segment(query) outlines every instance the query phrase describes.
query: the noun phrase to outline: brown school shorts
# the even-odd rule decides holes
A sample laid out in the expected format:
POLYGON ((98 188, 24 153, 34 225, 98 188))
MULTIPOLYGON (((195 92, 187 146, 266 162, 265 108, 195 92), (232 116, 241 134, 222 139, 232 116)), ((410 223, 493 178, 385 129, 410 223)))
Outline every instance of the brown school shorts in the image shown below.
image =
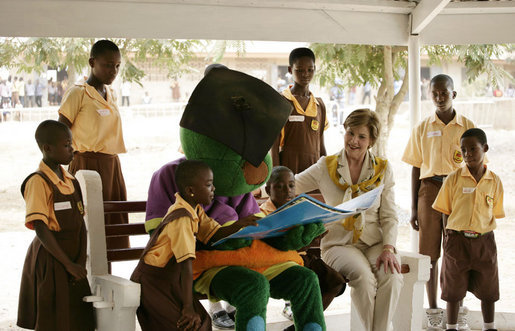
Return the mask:
POLYGON ((429 178, 422 179, 418 194, 418 212, 419 234, 419 253, 421 254, 430 256, 431 261, 437 261, 440 256, 443 225, 442 224, 442 213, 439 212, 433 209, 432 206, 443 183, 429 178))
POLYGON ((467 290, 474 294, 478 299, 491 302, 496 302, 499 298, 499 288, 498 271, 497 252, 495 240, 493 231, 476 238, 466 238, 462 233, 451 230, 447 230, 448 235, 444 238, 443 251, 442 268, 440 277, 442 293, 441 298, 448 302, 456 302, 461 300, 465 297, 467 290))

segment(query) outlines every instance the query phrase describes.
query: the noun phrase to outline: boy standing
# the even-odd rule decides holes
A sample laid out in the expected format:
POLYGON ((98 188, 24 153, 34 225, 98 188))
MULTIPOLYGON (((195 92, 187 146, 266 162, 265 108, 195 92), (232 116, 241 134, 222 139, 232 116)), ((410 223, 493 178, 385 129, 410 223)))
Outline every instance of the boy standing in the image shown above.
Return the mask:
POLYGON ((442 297, 447 303, 447 330, 458 330, 457 321, 460 301, 464 299, 467 289, 481 300, 481 305, 484 323, 483 330, 494 331, 495 327, 494 319, 495 303, 499 298, 499 289, 497 251, 493 231, 496 227, 496 218, 501 218, 505 216, 503 208, 503 189, 501 181, 498 176, 488 169, 484 163, 484 155, 488 150, 486 134, 480 129, 474 128, 466 131, 461 138, 461 150, 465 160, 466 166, 451 173, 444 182, 442 187, 432 207, 444 214, 444 222, 445 230, 441 279, 442 297))
POLYGON ((414 230, 419 231, 419 253, 430 256, 432 267, 429 280, 426 285, 429 307, 426 311, 428 322, 428 330, 440 330, 443 318, 443 310, 437 307, 438 267, 442 234, 442 214, 432 209, 432 205, 446 176, 461 166, 463 159, 460 149, 460 137, 468 129, 475 127, 474 123, 465 117, 457 113, 453 107, 453 101, 456 97, 452 78, 444 73, 431 78, 430 86, 431 96, 436 109, 434 114, 426 118, 413 129, 410 139, 404 153, 402 160, 412 166, 412 208, 410 221, 414 230))
POLYGON ((301 172, 316 162, 322 156, 326 155, 326 151, 323 137, 324 131, 328 126, 328 122, 326 116, 326 108, 321 98, 315 98, 309 89, 309 84, 313 77, 316 70, 315 59, 314 53, 309 48, 297 48, 290 53, 288 71, 293 76, 294 84, 283 91, 283 96, 292 104, 294 108, 279 136, 272 147, 272 158, 274 166, 280 165, 288 167, 296 174, 301 172))

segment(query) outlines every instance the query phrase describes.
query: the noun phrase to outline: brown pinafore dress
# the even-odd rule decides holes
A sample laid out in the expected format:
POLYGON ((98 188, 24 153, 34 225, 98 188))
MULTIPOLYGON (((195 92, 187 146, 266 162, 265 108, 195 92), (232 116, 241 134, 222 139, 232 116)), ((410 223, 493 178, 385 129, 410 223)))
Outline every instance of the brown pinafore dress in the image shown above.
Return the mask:
POLYGON ((288 167, 295 175, 301 172, 317 162, 320 157, 326 154, 323 138, 326 118, 326 110, 324 105, 320 98, 317 98, 318 102, 316 117, 310 117, 299 114, 294 106, 290 118, 293 116, 300 116, 304 117, 304 121, 296 121, 288 120, 284 127, 284 142, 282 150, 279 154, 279 164, 288 167))
MULTIPOLYGON (((17 325, 24 328, 46 331, 67 331, 76 330, 85 331, 94 330, 95 324, 92 304, 83 302, 83 297, 91 294, 89 284, 87 279, 76 280, 66 271, 65 267, 50 254, 43 246, 40 240, 36 235, 28 250, 23 269, 20 290, 17 325)), ((57 242, 66 255, 75 263, 80 263, 85 267, 85 244, 83 250, 83 243, 87 240, 85 224, 83 218, 83 206, 81 192, 77 180, 73 179, 74 193, 69 195, 62 194, 59 190, 45 174, 38 171, 28 176, 24 181, 21 187, 21 191, 24 196, 26 182, 34 175, 40 175, 52 189, 53 203, 70 202, 71 208, 53 211, 62 231, 51 231, 57 242)))
MULTIPOLYGON (((152 248, 166 225, 174 220, 184 216, 193 217, 186 209, 181 208, 174 211, 167 215, 153 233, 142 255, 138 264, 131 277, 132 282, 133 281, 141 284, 141 292, 140 305, 137 311, 137 318, 143 331, 167 330, 181 330, 177 328, 177 323, 181 316, 182 305, 183 300, 181 296, 182 290, 180 286, 181 282, 181 278, 180 267, 173 256, 164 268, 157 267, 149 265, 144 262, 144 257, 148 251, 152 248)), ((197 330, 207 331, 211 331, 211 319, 198 299, 193 298, 193 309, 200 315, 201 321, 201 327, 197 330)))

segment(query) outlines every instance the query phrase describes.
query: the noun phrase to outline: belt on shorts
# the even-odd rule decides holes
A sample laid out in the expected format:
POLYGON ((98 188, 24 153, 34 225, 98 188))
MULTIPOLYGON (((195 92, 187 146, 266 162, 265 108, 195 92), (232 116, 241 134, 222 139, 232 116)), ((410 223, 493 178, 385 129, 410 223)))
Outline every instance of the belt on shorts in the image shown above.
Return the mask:
POLYGON ((474 239, 478 238, 482 236, 490 233, 491 231, 483 233, 481 233, 469 230, 465 230, 459 231, 447 229, 448 233, 457 233, 462 235, 467 238, 474 239))
POLYGON ((430 177, 431 180, 442 183, 445 180, 446 176, 444 175, 442 176, 434 176, 430 177))

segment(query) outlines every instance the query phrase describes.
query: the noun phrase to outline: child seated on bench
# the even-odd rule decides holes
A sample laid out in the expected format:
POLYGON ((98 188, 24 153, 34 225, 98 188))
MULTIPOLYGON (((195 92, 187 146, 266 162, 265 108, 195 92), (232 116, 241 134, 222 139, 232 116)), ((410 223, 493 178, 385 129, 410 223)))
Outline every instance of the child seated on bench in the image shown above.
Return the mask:
POLYGON ((239 220, 231 225, 222 227, 214 220, 207 216, 201 205, 209 205, 214 197, 213 173, 207 164, 201 161, 187 160, 178 165, 175 176, 179 191, 175 196, 176 201, 169 209, 163 220, 153 233, 143 253, 139 263, 132 275, 131 280, 141 284, 141 298, 140 306, 137 311, 137 317, 143 331, 148 330, 211 330, 211 322, 207 313, 199 301, 193 298, 193 288, 192 261, 195 257, 196 238, 204 243, 214 242, 235 232, 246 226, 256 225, 257 216, 251 216, 239 220))
MULTIPOLYGON (((267 215, 271 213, 295 197, 295 180, 293 172, 287 167, 283 166, 277 166, 272 169, 270 177, 265 186, 266 193, 269 195, 269 199, 260 206, 261 211, 267 215)), ((304 266, 314 271, 318 276, 322 298, 323 308, 326 309, 335 297, 340 295, 345 291, 346 285, 345 279, 336 271, 321 260, 321 259, 306 253, 300 253, 304 261, 304 266)), ((291 308, 288 301, 283 311, 283 315, 290 319, 291 315, 291 308)))

